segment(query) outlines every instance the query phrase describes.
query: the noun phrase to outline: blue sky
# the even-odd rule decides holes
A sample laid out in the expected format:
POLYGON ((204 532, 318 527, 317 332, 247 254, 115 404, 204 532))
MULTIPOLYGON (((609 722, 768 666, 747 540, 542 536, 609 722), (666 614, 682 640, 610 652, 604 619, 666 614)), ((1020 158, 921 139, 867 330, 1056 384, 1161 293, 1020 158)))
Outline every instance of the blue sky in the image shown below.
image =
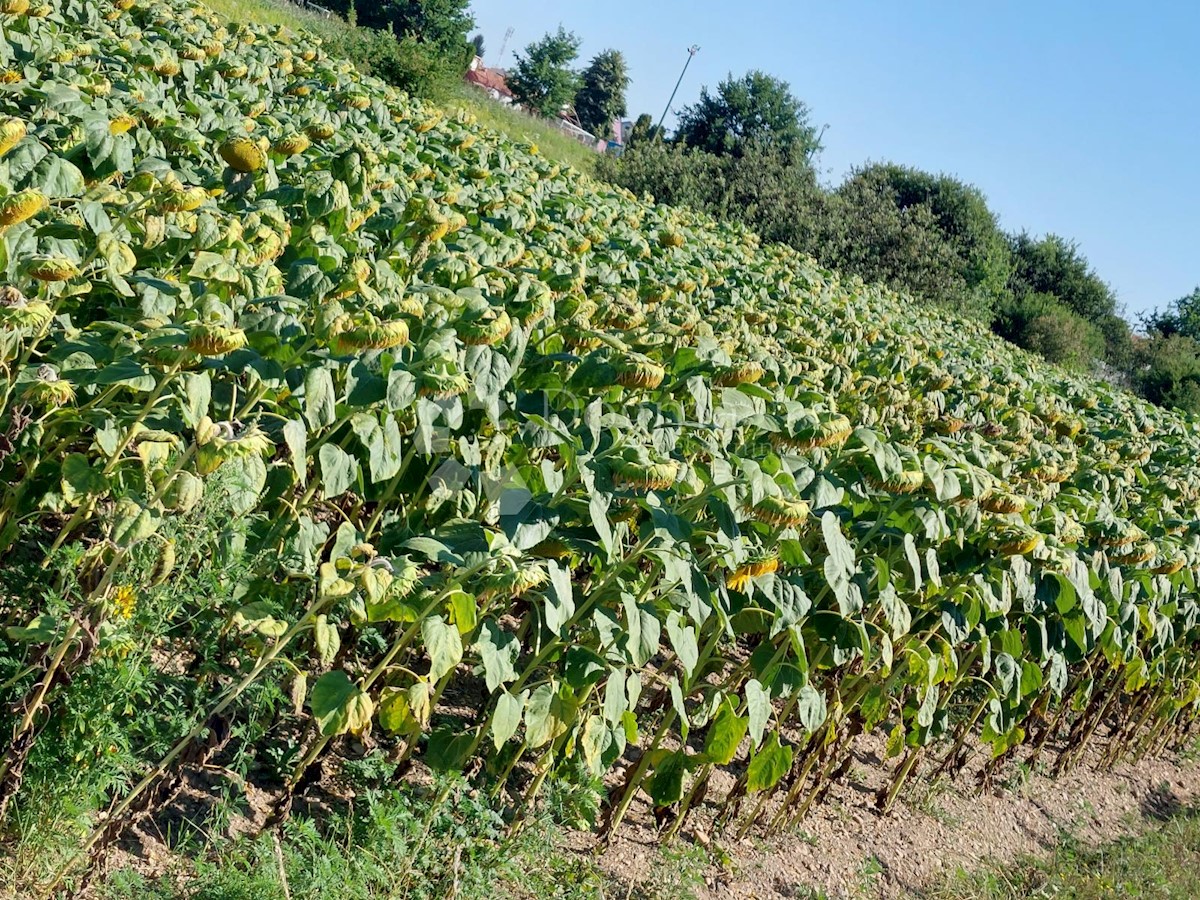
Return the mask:
POLYGON ((1097 272, 1115 288, 1129 318, 1187 293, 1200 283, 1200 5, 1190 0, 1119 3, 1108 0, 1010 0, 1006 2, 927 0, 720 3, 708 0, 474 0, 472 11, 487 43, 487 65, 512 65, 512 54, 561 24, 583 38, 580 64, 608 46, 623 51, 631 67, 630 112, 660 115, 692 43, 701 45, 673 104, 676 109, 695 100, 703 84, 713 88, 724 75, 759 68, 784 79, 810 108, 815 125, 828 124, 820 164, 826 182, 837 183, 852 166, 868 161, 894 161, 958 176, 983 190, 1005 229, 1058 233, 1077 241, 1097 272), (502 61, 497 57, 508 26, 515 30, 502 61))

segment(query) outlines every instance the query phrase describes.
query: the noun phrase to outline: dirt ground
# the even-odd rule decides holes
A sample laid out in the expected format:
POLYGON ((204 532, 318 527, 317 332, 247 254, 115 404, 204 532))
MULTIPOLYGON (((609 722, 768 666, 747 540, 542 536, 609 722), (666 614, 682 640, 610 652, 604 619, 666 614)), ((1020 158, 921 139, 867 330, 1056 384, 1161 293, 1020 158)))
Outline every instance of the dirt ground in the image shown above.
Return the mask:
MULTIPOLYGON (((1111 771, 1098 770, 1096 757, 1054 780, 1040 770, 1011 765, 1010 774, 988 791, 980 791, 975 778, 985 759, 978 753, 956 778, 911 783, 887 817, 874 812, 874 793, 885 781, 889 768, 880 763, 880 740, 864 737, 855 749, 855 762, 846 778, 794 830, 772 837, 708 838, 707 821, 691 819, 680 839, 708 845, 709 859, 724 859, 708 867, 700 897, 745 900, 810 897, 816 888, 833 898, 914 898, 958 866, 973 869, 988 859, 1002 863, 1021 855, 1044 853, 1064 831, 1096 845, 1132 833, 1200 800, 1200 763, 1172 756, 1119 765, 1111 771)), ((600 857, 601 866, 625 884, 650 880, 660 860, 655 851, 655 834, 646 810, 641 808, 600 857)))
MULTIPOLYGON (((976 778, 987 757, 978 751, 955 779, 915 777, 886 817, 875 812, 875 792, 888 781, 895 761, 882 762, 882 737, 860 736, 849 771, 794 829, 767 838, 755 827, 740 841, 733 826, 718 834, 711 826, 711 813, 732 782, 713 782, 708 804, 692 817, 677 839, 676 851, 702 846, 709 861, 698 896, 706 900, 767 900, 814 897, 814 889, 840 900, 919 898, 926 889, 957 868, 975 869, 986 859, 1002 863, 1021 855, 1045 853, 1064 831, 1094 845, 1132 834, 1200 801, 1200 761, 1171 754, 1105 770, 1098 767, 1098 752, 1056 780, 1046 774, 1052 755, 1033 767, 1012 762, 987 791, 980 791, 976 778)), ((142 818, 109 853, 106 868, 130 866, 150 876, 175 870, 172 848, 194 821, 205 821, 228 773, 215 769, 191 773, 169 807, 153 818, 142 818)), ((639 799, 612 843, 602 850, 591 833, 573 833, 567 849, 598 858, 601 867, 634 896, 639 885, 662 884, 660 841, 649 806, 639 799)), ((242 783, 244 808, 221 829, 227 834, 252 833, 263 825, 274 799, 270 793, 242 783)), ((320 816, 320 802, 302 811, 320 816)))

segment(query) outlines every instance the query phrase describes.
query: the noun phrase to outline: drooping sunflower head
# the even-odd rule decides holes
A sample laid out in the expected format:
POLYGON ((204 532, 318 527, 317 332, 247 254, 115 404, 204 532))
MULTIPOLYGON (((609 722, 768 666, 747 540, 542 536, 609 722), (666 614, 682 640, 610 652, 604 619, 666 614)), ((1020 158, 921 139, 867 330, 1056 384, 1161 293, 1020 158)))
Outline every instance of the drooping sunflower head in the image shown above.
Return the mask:
POLYGON ((1010 491, 1002 490, 994 490, 983 497, 980 501, 981 507, 990 512, 1000 514, 1014 514, 1023 512, 1028 507, 1028 501, 1023 497, 1010 491))
POLYGON ((0 156, 4 155, 21 141, 27 135, 27 125, 22 119, 11 117, 0 120, 0 156))
POLYGON ((485 310, 467 315, 455 322, 455 329, 460 339, 466 344, 476 346, 493 346, 503 341, 512 332, 512 322, 507 312, 498 308, 490 307, 485 310))
POLYGON ((841 447, 853 432, 853 427, 848 417, 839 413, 824 411, 804 415, 789 428, 772 435, 772 442, 779 448, 794 451, 804 451, 817 448, 841 447))
POLYGON ((218 152, 222 159, 235 171, 241 173, 252 173, 262 168, 266 162, 266 155, 259 143, 248 137, 231 137, 218 146, 218 152))
POLYGON ((214 323, 198 323, 190 328, 187 344, 188 350, 199 355, 209 357, 222 355, 245 347, 247 343, 245 332, 241 329, 228 327, 214 323))
POLYGON ((655 389, 661 384, 665 377, 665 369, 660 365, 647 357, 640 354, 629 353, 622 356, 614 361, 614 366, 616 370, 616 383, 628 388, 647 389, 655 389))
POLYGON ((628 459, 618 461, 613 467, 612 475, 614 486, 640 491, 665 490, 675 483, 679 475, 679 464, 672 460, 649 462, 628 459))
POLYGON ((1110 561, 1116 564, 1130 566, 1140 565, 1155 559, 1158 555, 1158 549, 1152 541, 1143 541, 1121 549, 1120 552, 1110 554, 1110 561))
POLYGON ((40 255, 31 258, 26 267, 26 271, 34 279, 45 282, 59 282, 69 280, 79 275, 79 270, 73 261, 62 257, 40 255))
POLYGON ((1001 527, 993 531, 989 536, 992 544, 999 553, 1006 556, 1021 555, 1030 553, 1042 543, 1043 537, 1040 533, 1026 526, 1019 525, 1001 527))
POLYGON ((767 495, 756 503, 747 506, 747 511, 751 517, 760 522, 776 527, 798 527, 806 522, 810 513, 810 505, 802 499, 771 495, 767 495))
POLYGON ((311 140, 306 133, 294 132, 280 138, 272 146, 272 151, 279 155, 287 157, 294 156, 302 153, 311 146, 311 140))
POLYGON ((48 365, 43 365, 38 368, 35 379, 27 382, 22 392, 22 397, 36 408, 51 409, 69 404, 75 399, 75 393, 72 385, 60 377, 54 368, 48 365))
POLYGON ((518 598, 530 591, 543 587, 549 580, 548 573, 541 562, 534 560, 518 562, 499 572, 487 575, 479 594, 480 600, 487 600, 496 597, 518 598))
POLYGON ((0 286, 0 324, 7 327, 41 329, 53 318, 53 310, 46 302, 38 300, 30 301, 16 288, 10 285, 0 286))
POLYGON ((917 453, 906 447, 897 447, 897 453, 900 458, 900 468, 892 466, 884 469, 874 455, 863 456, 861 468, 864 478, 874 488, 898 495, 912 494, 921 490, 926 485, 926 476, 917 453))
POLYGON ((356 314, 341 315, 335 320, 330 329, 334 351, 340 355, 350 355, 358 352, 389 349, 405 345, 409 339, 409 327, 403 320, 381 321, 367 311, 356 314))
POLYGON ((11 194, 0 201, 0 225, 9 226, 25 221, 43 211, 48 206, 48 200, 45 195, 35 189, 27 189, 11 194))
POLYGON ((658 240, 659 246, 665 249, 670 249, 683 247, 686 241, 682 232, 670 229, 664 229, 658 233, 658 240))
POLYGON ((718 368, 713 376, 713 383, 719 387, 734 387, 744 384, 751 384, 759 382, 765 373, 763 366, 754 360, 739 365, 723 366, 718 368))
POLYGON ((774 573, 779 570, 779 556, 772 551, 757 551, 747 558, 747 560, 726 574, 726 585, 730 590, 739 591, 744 591, 753 578, 774 573))

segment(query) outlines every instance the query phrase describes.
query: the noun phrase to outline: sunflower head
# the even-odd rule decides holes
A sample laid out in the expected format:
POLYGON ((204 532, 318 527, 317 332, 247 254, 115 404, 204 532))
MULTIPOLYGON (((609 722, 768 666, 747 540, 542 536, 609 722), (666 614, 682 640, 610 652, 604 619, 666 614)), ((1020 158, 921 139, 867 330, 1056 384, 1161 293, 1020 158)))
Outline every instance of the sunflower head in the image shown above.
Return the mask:
POLYGON ((235 171, 242 173, 251 173, 260 169, 266 164, 266 155, 260 145, 255 141, 247 137, 238 136, 228 139, 219 145, 218 151, 223 160, 235 171))
POLYGON ((49 202, 46 196, 36 189, 27 189, 11 194, 0 201, 0 225, 8 226, 20 223, 36 215, 45 209, 49 202))
POLYGON ((288 157, 301 154, 311 146, 311 140, 307 134, 301 133, 290 133, 276 141, 272 146, 272 151, 279 155, 288 157))
POLYGON ((739 385, 756 383, 761 380, 764 374, 764 369, 759 363, 752 361, 735 366, 724 366, 717 369, 713 376, 713 383, 719 387, 735 387, 739 385))
POLYGON ((209 357, 222 355, 245 347, 247 342, 245 332, 238 328, 231 328, 215 323, 198 323, 190 329, 187 345, 188 350, 199 355, 209 357))
POLYGON ((75 398, 74 389, 70 383, 60 378, 57 372, 51 366, 43 365, 37 371, 37 378, 27 383, 22 393, 23 398, 36 407, 50 409, 70 404, 75 398))
POLYGON ((762 498, 759 502, 747 507, 748 514, 756 520, 775 527, 796 527, 801 525, 807 520, 810 513, 810 505, 803 499, 769 495, 762 498))
POLYGON ((30 301, 15 287, 8 285, 0 287, 0 324, 15 328, 31 328, 38 331, 47 324, 53 316, 53 311, 47 303, 38 300, 30 301))
POLYGON ((33 257, 27 265, 27 272, 34 279, 46 282, 57 282, 69 280, 79 275, 79 270, 75 263, 66 258, 41 255, 33 257))
POLYGON ((671 460, 659 462, 641 462, 633 460, 621 460, 613 467, 613 482, 617 487, 641 491, 665 490, 675 483, 679 474, 679 464, 671 460))
POLYGON ((381 321, 369 313, 363 312, 353 315, 344 315, 337 318, 330 329, 334 349, 340 356, 371 350, 382 350, 402 346, 409 341, 409 327, 403 320, 381 321))
POLYGON ((639 354, 629 354, 615 361, 616 375, 616 383, 627 388, 644 389, 653 390, 661 384, 665 377, 665 369, 657 363, 639 354))
POLYGON ((27 125, 22 119, 11 117, 0 120, 0 156, 4 155, 23 139, 27 133, 27 125))

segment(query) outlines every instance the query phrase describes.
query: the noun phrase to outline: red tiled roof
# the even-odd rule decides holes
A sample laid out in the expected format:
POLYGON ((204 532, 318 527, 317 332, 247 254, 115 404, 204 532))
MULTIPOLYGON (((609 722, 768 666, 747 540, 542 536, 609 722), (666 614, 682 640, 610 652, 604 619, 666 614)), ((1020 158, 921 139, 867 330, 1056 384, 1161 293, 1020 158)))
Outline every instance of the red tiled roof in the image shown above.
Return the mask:
POLYGON ((488 90, 494 90, 505 96, 513 96, 506 83, 503 74, 497 70, 481 67, 467 72, 466 80, 488 90))

